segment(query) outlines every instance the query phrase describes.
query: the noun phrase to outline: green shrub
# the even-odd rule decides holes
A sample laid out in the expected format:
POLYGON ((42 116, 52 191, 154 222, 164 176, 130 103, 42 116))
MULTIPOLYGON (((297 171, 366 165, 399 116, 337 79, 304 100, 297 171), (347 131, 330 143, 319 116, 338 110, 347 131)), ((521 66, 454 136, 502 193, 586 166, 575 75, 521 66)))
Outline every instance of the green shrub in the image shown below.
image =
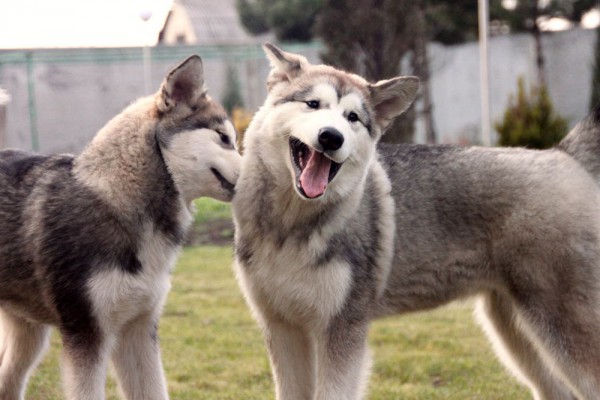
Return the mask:
POLYGON ((222 97, 222 102, 223 106, 230 115, 234 109, 239 107, 243 107, 243 102, 239 79, 237 71, 232 65, 227 65, 226 78, 224 93, 222 97))
POLYGON ((566 134, 568 130, 568 125, 566 120, 555 113, 552 103, 546 88, 532 88, 529 95, 525 91, 523 79, 518 79, 518 92, 516 100, 511 96, 508 107, 501 122, 496 122, 495 127, 499 134, 499 146, 519 146, 538 149, 548 148, 558 143, 566 134))

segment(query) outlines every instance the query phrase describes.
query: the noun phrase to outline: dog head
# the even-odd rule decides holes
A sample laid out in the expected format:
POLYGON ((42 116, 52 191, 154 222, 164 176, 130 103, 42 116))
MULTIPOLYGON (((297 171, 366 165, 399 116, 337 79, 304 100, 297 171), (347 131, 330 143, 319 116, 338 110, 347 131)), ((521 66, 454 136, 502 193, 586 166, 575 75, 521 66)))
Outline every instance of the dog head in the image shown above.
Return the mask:
MULTIPOLYGON (((285 52, 270 44, 265 44, 264 49, 272 67, 267 83, 269 94, 265 105, 258 114, 250 128, 249 137, 258 129, 260 135, 270 136, 263 143, 275 148, 268 151, 288 154, 285 164, 291 174, 296 192, 304 199, 327 197, 327 192, 343 195, 352 191, 365 175, 369 163, 375 153, 375 145, 391 121, 408 108, 414 99, 419 85, 418 79, 414 77, 398 77, 371 84, 359 76, 341 71, 326 65, 312 65, 302 56, 285 52)), ((249 138, 245 145, 252 146, 253 138, 249 138)), ((272 170, 284 167, 273 163, 272 170)))
POLYGON ((179 190, 187 202, 199 197, 207 196, 223 201, 229 201, 233 198, 235 184, 239 174, 241 158, 236 148, 236 132, 223 107, 208 96, 204 86, 203 67, 200 57, 192 56, 176 67, 168 74, 155 98, 160 120, 156 134, 163 158, 179 190))

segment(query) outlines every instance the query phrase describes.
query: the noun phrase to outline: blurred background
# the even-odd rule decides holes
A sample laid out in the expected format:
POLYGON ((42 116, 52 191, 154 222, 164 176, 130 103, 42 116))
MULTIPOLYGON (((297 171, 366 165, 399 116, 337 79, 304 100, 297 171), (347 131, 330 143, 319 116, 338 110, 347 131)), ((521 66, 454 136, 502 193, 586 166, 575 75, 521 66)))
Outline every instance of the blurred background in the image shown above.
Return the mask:
POLYGON ((399 142, 525 145, 531 147, 548 147, 587 114, 600 85, 599 48, 600 0, 347 0, 0 0, 0 148, 11 147, 44 152, 79 152, 111 117, 137 98, 155 92, 169 69, 192 53, 202 55, 209 93, 224 103, 241 131, 266 97, 265 79, 269 69, 260 45, 268 40, 290 51, 304 54, 311 62, 324 62, 358 73, 373 81, 399 75, 418 75, 423 83, 418 101, 392 128, 384 140, 399 142))

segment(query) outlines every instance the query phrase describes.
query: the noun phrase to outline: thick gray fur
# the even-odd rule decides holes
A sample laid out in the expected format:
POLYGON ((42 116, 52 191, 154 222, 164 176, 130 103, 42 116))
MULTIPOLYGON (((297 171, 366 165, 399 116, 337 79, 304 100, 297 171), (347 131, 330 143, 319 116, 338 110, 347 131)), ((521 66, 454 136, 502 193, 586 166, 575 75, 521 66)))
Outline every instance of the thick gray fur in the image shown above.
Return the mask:
MULTIPOLYGON (((310 65, 298 56, 269 48, 265 49, 274 66, 269 82, 269 97, 245 134, 243 167, 233 204, 236 227, 236 268, 240 285, 252 310, 264 331, 279 400, 359 399, 364 392, 369 365, 366 339, 369 323, 378 317, 431 309, 468 296, 478 296, 477 316, 502 361, 519 380, 530 388, 535 399, 597 399, 600 391, 600 204, 600 125, 598 110, 583 122, 555 149, 540 151, 521 149, 411 145, 375 145, 390 116, 376 124, 374 138, 366 144, 367 129, 344 128, 342 121, 337 126, 349 142, 378 149, 374 157, 361 156, 354 148, 322 197, 307 200, 295 189, 287 145, 290 136, 302 135, 302 141, 313 146, 309 133, 294 131, 294 125, 318 116, 314 109, 279 101, 292 93, 306 93, 331 107, 322 112, 323 124, 330 125, 338 106, 322 85, 355 85, 354 90, 376 117, 381 114, 381 104, 374 104, 373 86, 332 68, 310 65), (286 58, 301 68, 286 75, 286 58), (346 181, 356 182, 351 190, 341 189, 346 181), (296 122, 274 126, 272 120, 296 122)), ((394 117, 406 107, 398 105, 394 117)))
POLYGON ((600 157, 597 156, 600 154, 600 104, 598 104, 590 114, 582 121, 561 141, 557 147, 573 157, 582 164, 595 179, 600 183, 600 157))
POLYGON ((112 359, 123 396, 128 399, 163 400, 168 398, 157 334, 157 324, 170 284, 170 275, 192 215, 192 196, 207 195, 227 201, 231 199, 240 161, 234 148, 235 134, 223 108, 208 97, 203 88, 202 64, 199 57, 193 55, 169 74, 157 94, 138 100, 109 122, 79 156, 63 155, 44 156, 15 150, 0 151, 0 400, 20 400, 24 398, 27 379, 47 346, 50 327, 55 326, 60 332, 64 351, 62 366, 66 396, 72 400, 103 400, 107 362, 112 359), (188 148, 197 158, 195 165, 183 150, 188 148), (198 166, 202 161, 220 173, 220 178, 208 168, 198 166))

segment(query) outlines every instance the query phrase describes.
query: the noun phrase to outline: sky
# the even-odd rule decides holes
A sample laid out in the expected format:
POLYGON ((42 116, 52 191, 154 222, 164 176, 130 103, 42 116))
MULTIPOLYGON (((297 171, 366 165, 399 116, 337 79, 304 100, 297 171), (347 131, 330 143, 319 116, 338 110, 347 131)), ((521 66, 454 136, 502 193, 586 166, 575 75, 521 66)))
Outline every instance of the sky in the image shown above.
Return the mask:
MULTIPOLYGON (((135 47, 156 44, 157 38, 172 4, 173 0, 0 0, 0 49, 68 47, 135 47), (144 21, 141 16, 149 16, 149 20, 144 21)), ((585 27, 594 27, 600 24, 600 13, 597 9, 583 20, 585 27)), ((544 21, 546 29, 554 30, 569 29, 562 21, 544 21)), ((504 0, 509 5, 516 0, 504 0)))
POLYGON ((156 44, 157 37, 163 25, 173 0, 0 0, 0 49, 36 48, 49 47, 122 47, 151 45, 156 44), (150 18, 145 22, 140 15, 150 18))

